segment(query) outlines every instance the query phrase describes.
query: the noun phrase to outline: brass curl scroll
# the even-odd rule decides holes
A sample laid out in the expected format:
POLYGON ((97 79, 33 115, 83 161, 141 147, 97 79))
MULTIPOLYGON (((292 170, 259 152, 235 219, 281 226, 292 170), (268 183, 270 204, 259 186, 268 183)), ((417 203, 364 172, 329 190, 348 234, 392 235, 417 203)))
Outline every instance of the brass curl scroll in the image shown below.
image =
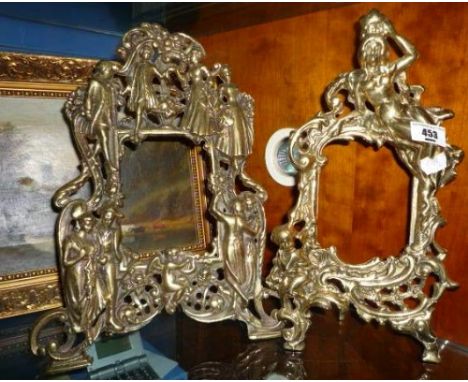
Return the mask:
POLYGON ((162 311, 174 313, 178 306, 190 317, 203 322, 237 319, 246 322, 250 339, 280 337, 281 323, 264 312, 262 300, 269 294, 261 282, 266 227, 263 205, 267 197, 266 192, 246 174, 244 167, 246 159, 252 152, 253 136, 253 99, 231 82, 231 72, 228 66, 217 63, 210 68, 202 63, 206 51, 196 40, 182 33, 170 33, 160 25, 145 23, 124 35, 118 53, 119 61, 100 61, 95 67, 89 82, 72 93, 66 102, 65 113, 71 124, 72 136, 81 160, 81 174, 60 188, 53 197, 53 202, 61 211, 58 219, 57 232, 62 286, 65 308, 42 315, 34 330, 31 344, 34 353, 47 355, 52 362, 48 371, 57 372, 91 363, 85 351, 101 334, 120 334, 139 329, 162 311), (211 200, 208 211, 215 222, 216 236, 208 249, 202 255, 179 249, 156 249, 152 257, 145 256, 122 244, 122 208, 126 199, 122 191, 120 165, 125 143, 138 147, 144 140, 155 137, 185 139, 200 147, 206 155, 208 166, 207 186, 211 200), (52 321, 60 321, 69 337, 64 344, 52 343, 41 345, 38 339, 40 331, 52 321), (88 199, 81 198, 78 192, 90 183, 93 189, 88 199))
POLYGON ((443 121, 454 116, 450 110, 437 107, 424 107, 420 104, 423 86, 407 84, 406 71, 418 56, 416 49, 408 40, 397 33, 389 20, 374 9, 360 19, 360 36, 358 54, 359 68, 350 72, 341 74, 326 88, 324 96, 327 108, 294 132, 290 140, 290 157, 299 174, 298 181, 299 194, 295 207, 290 211, 287 224, 275 228, 271 238, 279 247, 271 274, 267 277, 267 284, 282 297, 282 307, 276 316, 292 324, 282 330, 286 348, 302 351, 306 332, 310 325, 310 306, 326 308, 337 305, 341 318, 351 304, 364 321, 374 320, 381 324, 389 324, 398 331, 412 335, 424 345, 423 361, 438 362, 440 358, 436 339, 430 328, 430 319, 436 303, 445 290, 457 285, 447 277, 443 262, 447 252, 435 241, 435 232, 444 222, 435 192, 454 178, 456 165, 464 158, 462 150, 436 138, 443 121), (363 264, 351 265, 340 260, 334 247, 322 248, 317 238, 318 187, 321 169, 328 162, 322 150, 332 142, 360 140, 379 148, 385 145, 392 149, 411 178, 411 210, 409 240, 399 256, 385 259, 374 258, 363 264), (423 126, 428 136, 427 142, 416 138, 413 131, 419 124, 423 126), (390 41, 402 52, 396 60, 389 61, 390 41), (436 280, 429 292, 424 288, 432 275, 436 280), (433 164, 432 169, 427 167, 426 163, 433 164))

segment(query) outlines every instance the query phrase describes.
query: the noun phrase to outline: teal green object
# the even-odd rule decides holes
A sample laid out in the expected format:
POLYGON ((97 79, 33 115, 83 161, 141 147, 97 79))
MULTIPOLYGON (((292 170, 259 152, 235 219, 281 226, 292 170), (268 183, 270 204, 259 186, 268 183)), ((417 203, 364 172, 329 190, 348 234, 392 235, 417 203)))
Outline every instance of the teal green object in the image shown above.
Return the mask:
POLYGON ((88 353, 93 359, 93 363, 88 367, 89 379, 186 379, 188 374, 179 366, 177 362, 169 358, 149 343, 143 340, 139 331, 133 333, 119 336, 115 336, 101 339, 95 343, 89 348, 88 353))

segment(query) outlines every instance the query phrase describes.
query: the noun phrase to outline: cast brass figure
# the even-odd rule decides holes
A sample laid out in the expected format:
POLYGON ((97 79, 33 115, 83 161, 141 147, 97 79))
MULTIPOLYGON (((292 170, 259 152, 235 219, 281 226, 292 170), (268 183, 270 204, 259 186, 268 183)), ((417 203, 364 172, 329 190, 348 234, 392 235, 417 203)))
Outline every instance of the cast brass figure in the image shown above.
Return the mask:
POLYGON ((65 111, 72 125, 72 132, 81 160, 81 174, 58 190, 53 199, 60 209, 57 239, 61 262, 61 272, 65 307, 45 314, 39 320, 32 331, 31 346, 34 353, 47 355, 52 361, 48 372, 57 372, 82 367, 91 362, 85 350, 102 334, 124 333, 139 329, 164 309, 172 314, 179 305, 187 315, 199 321, 212 322, 227 319, 238 319, 247 323, 249 338, 268 338, 280 336, 281 323, 264 313, 262 300, 268 295, 261 282, 261 272, 265 242, 265 219, 263 205, 267 193, 244 172, 245 159, 252 152, 253 134, 253 99, 231 84, 229 67, 217 63, 210 69, 200 63, 206 53, 198 42, 181 33, 171 34, 157 24, 143 24, 124 35, 119 54, 123 63, 107 61, 98 63, 88 85, 73 91, 65 106, 65 111), (208 251, 202 255, 176 249, 156 250, 154 257, 142 256, 121 244, 121 221, 124 196, 121 192, 119 165, 126 141, 136 145, 150 137, 178 137, 190 140, 206 151, 209 167, 208 188, 212 196, 209 212, 215 219, 217 236, 208 251), (39 343, 39 332, 54 319, 64 323, 67 339, 64 344, 50 343, 45 346, 39 343), (89 182, 93 185, 91 197, 86 200, 74 195, 89 182), (238 193, 236 189, 236 178, 248 189, 238 193), (251 301, 256 312, 249 311, 251 301))
POLYGON ((425 108, 419 104, 423 86, 407 85, 405 71, 417 57, 417 51, 405 38, 397 34, 389 21, 375 9, 360 20, 361 33, 358 53, 360 68, 338 76, 324 92, 328 111, 318 113, 315 117, 293 133, 290 143, 290 158, 299 172, 298 186, 299 196, 295 207, 290 211, 288 223, 275 228, 271 237, 279 247, 272 271, 266 283, 282 297, 282 307, 276 317, 290 322, 293 326, 283 329, 287 349, 302 351, 306 332, 310 324, 310 306, 330 308, 332 304, 338 306, 342 316, 351 303, 365 321, 375 320, 381 324, 388 323, 397 330, 412 335, 424 345, 423 361, 439 362, 437 341, 430 329, 430 320, 435 304, 445 289, 457 286, 447 276, 442 262, 447 253, 434 239, 436 230, 443 222, 435 192, 455 177, 455 167, 462 160, 463 152, 455 146, 414 140, 411 131, 412 123, 417 122, 439 126, 443 120, 454 116, 450 110, 435 107, 425 108), (347 141, 360 139, 379 148, 386 143, 393 149, 412 178, 412 203, 409 241, 399 257, 391 257, 384 260, 375 258, 361 265, 349 265, 339 259, 334 247, 322 248, 317 240, 317 202, 320 171, 328 159, 322 154, 324 147, 336 141, 347 141), (443 167, 430 171, 424 168, 423 162, 442 158, 443 167), (402 53, 396 61, 389 61, 390 39, 402 53), (437 279, 430 293, 426 293, 423 288, 431 274, 437 279), (340 97, 339 92, 345 92, 352 110, 345 114, 345 102, 340 97))

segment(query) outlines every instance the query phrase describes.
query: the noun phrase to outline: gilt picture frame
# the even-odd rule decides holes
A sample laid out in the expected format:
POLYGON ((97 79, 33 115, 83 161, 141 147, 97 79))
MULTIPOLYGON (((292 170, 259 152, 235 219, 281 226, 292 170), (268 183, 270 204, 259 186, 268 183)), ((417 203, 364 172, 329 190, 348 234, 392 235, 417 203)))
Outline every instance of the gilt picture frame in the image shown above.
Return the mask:
MULTIPOLYGON (((1 175, 0 190, 0 319, 56 308, 62 305, 54 235, 57 212, 53 208, 51 199, 56 188, 78 172, 79 160, 71 139, 68 125, 62 111, 64 103, 71 92, 87 81, 97 61, 92 59, 0 52, 0 171, 1 175)), ((166 245, 196 252, 204 250, 209 240, 209 227, 205 216, 206 204, 203 189, 203 162, 197 149, 176 141, 154 142, 154 145, 165 145, 165 159, 161 171, 171 172, 175 164, 170 162, 184 158, 182 169, 174 175, 180 177, 178 184, 181 189, 172 205, 186 205, 185 215, 173 217, 174 211, 164 198, 153 195, 152 203, 166 206, 165 210, 152 218, 155 222, 149 225, 162 232, 162 246, 166 245), (176 155, 167 155, 168 149, 177 151, 176 155), (178 241, 171 244, 172 236, 178 241)), ((141 230, 137 217, 132 226, 124 227, 124 233, 141 230)), ((163 158, 157 158, 159 150, 154 151, 159 164, 163 158)))

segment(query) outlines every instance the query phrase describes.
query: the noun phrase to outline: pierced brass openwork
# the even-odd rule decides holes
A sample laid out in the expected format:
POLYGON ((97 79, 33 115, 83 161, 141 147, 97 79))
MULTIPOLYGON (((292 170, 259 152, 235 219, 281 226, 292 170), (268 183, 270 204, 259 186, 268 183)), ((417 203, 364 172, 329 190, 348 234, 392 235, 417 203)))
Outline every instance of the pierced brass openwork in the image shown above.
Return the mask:
POLYGON ((58 190, 53 199, 55 205, 61 209, 57 224, 57 238, 63 294, 65 307, 44 314, 32 329, 31 346, 34 353, 47 355, 52 362, 48 372, 59 372, 88 365, 91 361, 85 350, 102 334, 121 334, 139 329, 164 309, 173 314, 178 305, 190 317, 203 322, 237 319, 247 323, 249 337, 253 339, 279 337, 281 324, 263 311, 262 299, 268 295, 260 282, 265 240, 265 220, 263 204, 267 196, 265 191, 247 175, 244 169, 245 160, 252 150, 253 138, 253 99, 232 84, 230 69, 225 65, 215 64, 211 69, 201 63, 205 53, 201 45, 191 37, 181 33, 171 34, 157 24, 143 24, 124 35, 121 46, 118 51, 121 61, 102 61, 97 64, 89 83, 73 92, 66 103, 65 112, 71 122, 73 139, 81 159, 81 174, 58 190), (200 147, 206 154, 208 165, 207 187, 211 201, 208 210, 215 221, 216 236, 207 252, 199 254, 177 249, 155 250, 153 256, 146 256, 122 244, 122 209, 125 199, 121 189, 120 162, 125 144, 133 144, 137 148, 144 140, 156 137, 185 139, 200 147), (40 331, 52 321, 60 321, 64 326, 66 341, 62 344, 51 342, 44 345, 39 342, 40 331), (74 194, 89 184, 93 185, 91 195, 86 199, 74 194))
POLYGON ((298 350, 304 349, 304 338, 310 323, 310 306, 326 308, 336 305, 342 317, 352 303, 360 317, 367 321, 374 320, 381 324, 388 323, 397 330, 412 335, 424 345, 423 361, 439 362, 437 341, 430 329, 430 317, 437 301, 446 288, 457 286, 447 276, 442 262, 447 253, 434 239, 436 230, 443 222, 435 192, 454 178, 456 165, 462 160, 463 151, 442 141, 437 144, 415 140, 410 129, 415 122, 439 126, 443 121, 454 116, 450 110, 434 107, 424 107, 419 104, 423 86, 407 84, 405 72, 419 55, 412 44, 396 33, 391 22, 375 9, 360 20, 359 69, 339 75, 326 89, 325 96, 328 110, 319 113, 311 120, 294 132, 290 141, 290 158, 299 172, 298 184, 299 194, 295 207, 290 211, 288 223, 275 228, 271 237, 279 247, 272 271, 266 283, 282 297, 282 306, 276 317, 291 323, 283 331, 287 349, 298 350), (392 148, 411 177, 412 182, 411 215, 409 241, 400 256, 383 259, 375 258, 361 265, 349 265, 340 260, 334 247, 322 248, 317 239, 317 208, 320 171, 328 159, 322 153, 326 146, 337 141, 349 141, 359 139, 380 148, 385 144, 392 148), (389 41, 393 42, 401 52, 398 59, 389 62, 389 41), (425 292, 424 286, 431 275, 437 279, 430 292, 425 292), (352 110, 346 114, 345 102, 339 95, 344 92, 352 110))

